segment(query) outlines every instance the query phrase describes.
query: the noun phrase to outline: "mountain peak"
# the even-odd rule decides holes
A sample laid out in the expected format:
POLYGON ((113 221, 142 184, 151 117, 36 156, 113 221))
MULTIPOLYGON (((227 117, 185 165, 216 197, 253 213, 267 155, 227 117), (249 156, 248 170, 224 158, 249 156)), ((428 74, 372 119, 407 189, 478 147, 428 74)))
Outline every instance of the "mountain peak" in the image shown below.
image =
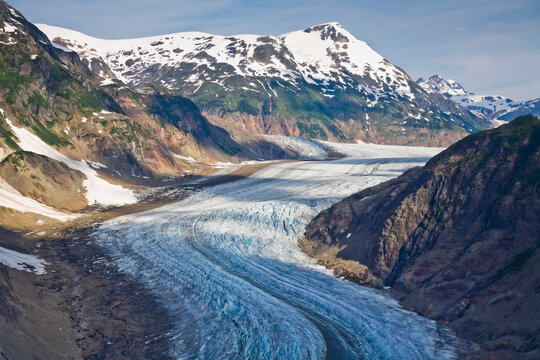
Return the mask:
POLYGON ((517 116, 529 114, 533 114, 537 116, 540 112, 538 103, 538 99, 527 101, 517 101, 498 95, 479 95, 466 91, 457 81, 450 79, 445 79, 436 73, 427 80, 420 78, 415 82, 429 93, 438 93, 454 101, 464 107, 478 116, 486 118, 493 122, 494 126, 500 124, 499 120, 508 121, 513 119, 517 116))
POLYGON ((427 80, 420 78, 417 80, 417 84, 421 86, 425 91, 432 93, 439 93, 449 97, 457 95, 461 95, 470 94, 459 83, 454 80, 450 79, 445 79, 436 73, 435 75, 433 75, 427 80))
POLYGON ((308 28, 305 30, 314 29, 331 28, 344 29, 344 28, 340 23, 333 21, 335 22, 320 23, 322 24, 315 25, 308 28))
POLYGON ((346 43, 353 39, 356 40, 354 36, 347 31, 342 25, 337 22, 329 22, 310 27, 302 31, 305 33, 310 33, 317 32, 321 34, 321 39, 324 40, 330 39, 333 41, 340 43, 346 43))

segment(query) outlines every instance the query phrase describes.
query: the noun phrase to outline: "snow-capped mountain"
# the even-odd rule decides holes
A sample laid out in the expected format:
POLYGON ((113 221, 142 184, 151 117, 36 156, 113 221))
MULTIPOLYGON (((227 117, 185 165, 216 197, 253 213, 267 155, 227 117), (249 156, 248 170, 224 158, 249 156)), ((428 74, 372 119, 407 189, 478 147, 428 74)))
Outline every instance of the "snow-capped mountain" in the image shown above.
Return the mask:
POLYGON ((133 203, 137 200, 134 193, 125 184, 160 184, 212 171, 216 163, 297 155, 267 141, 257 154, 259 143, 246 145, 234 141, 226 130, 209 122, 192 102, 166 89, 151 91, 136 91, 120 85, 101 86, 102 81, 83 64, 76 53, 58 49, 59 45, 52 45, 47 36, 25 18, 22 13, 0 0, 0 224, 21 224, 29 219, 25 216, 19 217, 9 212, 32 213, 63 221, 75 218, 66 212, 79 211, 89 206, 109 206, 133 203))
POLYGON ((480 118, 438 94, 426 92, 413 81, 406 72, 386 60, 366 43, 357 39, 337 23, 328 23, 278 36, 243 35, 221 36, 195 32, 178 33, 137 39, 109 40, 97 39, 75 31, 47 25, 37 25, 61 49, 77 52, 90 69, 102 77, 105 85, 116 78, 135 88, 157 85, 166 87, 192 99, 207 114, 226 127, 260 133, 315 137, 343 140, 361 140, 374 142, 415 143, 425 144, 426 139, 432 139, 431 145, 451 142, 469 132, 488 127, 480 118))
POLYGON ((417 81, 417 85, 418 84, 427 91, 433 93, 439 93, 449 97, 459 95, 464 95, 468 92, 463 88, 461 84, 452 79, 447 80, 443 78, 436 74, 436 75, 431 76, 427 81, 420 77, 417 81))
POLYGON ((421 78, 417 80, 417 84, 429 93, 439 93, 465 107, 478 115, 490 120, 499 120, 510 121, 519 116, 529 114, 540 116, 540 99, 536 99, 527 101, 517 101, 498 95, 477 95, 471 92, 466 91, 461 85, 454 80, 450 79, 446 80, 438 75, 433 75, 427 80, 421 78))
MULTIPOLYGON (((235 86, 226 80, 235 75, 257 78, 262 77, 275 77, 282 78, 295 88, 305 83, 317 85, 330 97, 337 91, 343 90, 348 87, 387 90, 412 97, 408 74, 391 64, 364 42, 356 39, 338 23, 329 23, 275 37, 254 35, 220 36, 197 32, 179 33, 138 39, 120 40, 104 40, 91 37, 75 31, 47 25, 38 25, 55 43, 76 52, 89 63, 98 58, 105 60, 117 78, 132 86, 139 87, 153 84, 157 81, 172 89, 181 88, 193 94, 200 90, 205 81, 212 81, 223 87, 223 91, 233 91, 235 86), (171 70, 185 68, 185 72, 174 72, 181 77, 168 78, 162 76, 171 70), (227 64, 227 69, 220 69, 220 64, 227 64), (198 74, 205 74, 204 79, 198 74), (157 72, 157 66, 162 68, 157 72)), ((248 84, 253 91, 264 89, 270 96, 274 93, 270 84, 248 84)))

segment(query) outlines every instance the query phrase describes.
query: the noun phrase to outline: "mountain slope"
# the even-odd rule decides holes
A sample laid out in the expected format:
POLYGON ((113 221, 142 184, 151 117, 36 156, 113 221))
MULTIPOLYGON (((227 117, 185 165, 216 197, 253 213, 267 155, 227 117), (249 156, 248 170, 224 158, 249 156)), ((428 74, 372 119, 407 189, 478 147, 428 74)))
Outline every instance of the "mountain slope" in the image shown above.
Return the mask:
POLYGON ((364 42, 358 40, 337 23, 327 23, 276 37, 252 35, 222 36, 193 32, 172 34, 139 39, 107 40, 98 39, 73 31, 47 25, 38 25, 57 45, 77 52, 90 69, 107 81, 114 76, 136 88, 152 85, 163 85, 190 98, 219 124, 237 131, 255 131, 259 133, 288 135, 343 140, 360 140, 385 143, 420 144, 449 144, 468 132, 477 131, 489 126, 478 117, 438 94, 430 94, 414 83, 403 70, 387 61, 364 42))
POLYGON ((235 141, 226 130, 209 122, 192 102, 165 88, 154 86, 133 90, 117 80, 105 82, 87 67, 75 52, 51 44, 45 34, 25 19, 23 15, 3 1, 0 1, 0 161, 4 160, 0 182, 0 222, 13 223, 12 211, 20 212, 25 209, 66 220, 66 214, 58 213, 35 200, 67 210, 80 210, 89 205, 117 205, 136 200, 131 190, 121 188, 126 187, 164 184, 163 180, 176 179, 213 172, 216 162, 237 162, 250 159, 291 157, 296 155, 263 138, 253 138, 242 144, 235 141), (117 196, 107 196, 105 189, 114 190, 117 196), (63 186, 54 179, 67 180, 63 186), (81 191, 87 201, 81 202, 81 191), (23 194, 33 199, 25 199, 23 194))
POLYGON ((538 299, 540 288, 539 218, 540 120, 529 115, 515 120, 497 129, 475 134, 463 139, 429 161, 425 167, 412 169, 398 178, 355 194, 318 215, 307 228, 303 245, 305 250, 338 273, 355 281, 374 286, 391 286, 391 291, 403 304, 426 316, 449 323, 462 336, 474 342, 485 351, 528 358, 538 357, 540 345, 538 299))
POLYGON ((535 99, 527 101, 514 101, 508 98, 498 95, 477 95, 467 91, 458 83, 454 80, 450 79, 446 80, 438 75, 433 75, 427 81, 422 78, 417 80, 417 84, 429 93, 438 93, 452 100, 476 114, 489 120, 500 120, 509 121, 519 116, 530 114, 540 117, 540 99, 535 99))
POLYGON ((85 178, 82 172, 73 170, 63 163, 54 160, 48 157, 30 152, 19 151, 9 155, 5 159, 0 162, 0 177, 2 178, 24 196, 34 199, 40 202, 58 209, 65 210, 79 210, 87 207, 87 202, 84 194, 85 190, 83 185, 85 178))

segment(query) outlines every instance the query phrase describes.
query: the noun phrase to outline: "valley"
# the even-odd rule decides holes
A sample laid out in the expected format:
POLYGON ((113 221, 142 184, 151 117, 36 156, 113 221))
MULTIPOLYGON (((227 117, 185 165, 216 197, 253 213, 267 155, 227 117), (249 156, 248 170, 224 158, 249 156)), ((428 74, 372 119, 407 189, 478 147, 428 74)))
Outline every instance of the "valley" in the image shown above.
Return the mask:
POLYGON ((218 354, 223 357, 242 358, 318 358, 342 356, 349 358, 414 358, 452 358, 455 353, 452 343, 452 336, 433 322, 401 309, 396 302, 381 293, 335 278, 302 252, 297 244, 305 226, 314 215, 351 192, 394 177, 410 167, 422 164, 440 149, 321 143, 347 155, 338 161, 291 162, 267 166, 245 179, 205 189, 179 202, 145 212, 112 219, 98 228, 92 235, 94 241, 104 247, 121 270, 146 285, 167 309, 175 325, 172 334, 172 353, 175 357, 206 358, 218 354))
MULTIPOLYGON (((540 355, 540 276, 539 239, 540 99, 509 83, 508 76, 491 72, 485 96, 474 94, 454 80, 437 75, 415 81, 397 63, 406 63, 418 77, 418 65, 405 57, 394 63, 353 34, 395 42, 385 53, 399 48, 418 62, 437 62, 443 74, 466 65, 470 58, 442 59, 439 52, 451 48, 444 36, 466 34, 452 23, 451 31, 430 33, 441 47, 425 53, 426 28, 412 48, 400 35, 433 20, 430 15, 414 23, 393 8, 374 27, 360 31, 362 16, 346 25, 316 16, 317 22, 295 21, 287 26, 276 20, 259 35, 225 31, 214 34, 174 26, 166 31, 148 32, 152 24, 137 20, 138 31, 125 39, 107 40, 66 28, 28 20, 19 10, 0 0, 0 359, 464 359, 468 360, 537 359, 540 355), (496 94, 499 79, 520 101, 496 94)), ((145 1, 114 9, 120 0, 92 21, 89 34, 100 29, 100 21, 113 15, 115 27, 128 25, 123 15, 141 7, 145 1)), ((103 6, 100 1, 60 5, 65 26, 78 30, 83 21, 69 23, 69 10, 103 6)), ((521 85, 532 89, 535 79, 528 75, 521 85)), ((168 5, 161 1, 146 17, 168 5)), ((60 6, 52 1, 46 10, 60 6)), ((521 62, 522 55, 507 59, 521 62)))

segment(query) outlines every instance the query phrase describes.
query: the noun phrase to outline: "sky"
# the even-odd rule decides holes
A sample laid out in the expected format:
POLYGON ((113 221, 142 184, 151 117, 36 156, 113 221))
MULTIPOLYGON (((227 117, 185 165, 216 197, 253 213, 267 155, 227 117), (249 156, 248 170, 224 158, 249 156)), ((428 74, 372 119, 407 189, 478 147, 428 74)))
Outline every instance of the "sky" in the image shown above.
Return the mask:
POLYGON ((108 39, 141 37, 186 31, 200 31, 219 35, 252 34, 276 35, 305 28, 322 23, 337 21, 357 38, 366 42, 389 61, 405 70, 414 80, 436 74, 458 81, 469 91, 479 94, 494 94, 506 96, 516 100, 525 100, 540 97, 540 0, 287 0, 46 0, 8 0, 9 4, 18 9, 30 21, 69 28, 93 36, 108 39))

